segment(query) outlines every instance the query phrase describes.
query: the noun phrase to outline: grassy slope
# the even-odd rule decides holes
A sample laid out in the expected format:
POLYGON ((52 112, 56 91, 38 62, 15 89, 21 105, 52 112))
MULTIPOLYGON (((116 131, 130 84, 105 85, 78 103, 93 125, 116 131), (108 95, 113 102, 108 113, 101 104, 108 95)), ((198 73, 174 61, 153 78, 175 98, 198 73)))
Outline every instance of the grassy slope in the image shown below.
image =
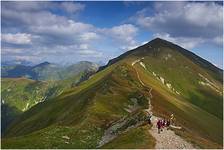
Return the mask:
POLYGON ((159 87, 158 83, 149 80, 153 80, 154 79, 149 79, 146 75, 145 79, 142 73, 141 76, 143 77, 143 81, 153 88, 152 94, 155 96, 152 99, 153 112, 157 115, 163 117, 169 117, 171 113, 175 114, 176 119, 176 123, 184 127, 182 134, 188 135, 190 138, 196 140, 193 142, 203 148, 208 148, 209 145, 211 148, 218 147, 222 144, 222 120, 213 115, 212 115, 198 107, 193 105, 182 98, 175 95, 170 94, 168 90, 167 92, 166 90, 159 87))
MULTIPOLYGON (((176 133, 184 137, 188 140, 203 148, 218 148, 222 147, 222 101, 219 94, 210 88, 197 84, 201 78, 197 75, 200 73, 214 83, 222 92, 222 83, 206 70, 197 65, 181 54, 169 49, 159 47, 161 51, 149 51, 143 46, 140 51, 134 52, 126 58, 115 64, 110 66, 93 76, 92 78, 78 86, 66 91, 54 100, 42 103, 32 109, 23 115, 10 129, 7 134, 8 138, 3 139, 2 145, 9 148, 14 146, 30 148, 25 146, 24 139, 34 138, 38 138, 37 132, 44 134, 52 131, 47 129, 51 126, 53 131, 58 126, 65 128, 80 128, 89 134, 83 136, 77 133, 72 140, 77 141, 77 145, 73 145, 68 144, 68 147, 75 148, 95 148, 101 137, 105 129, 109 127, 111 123, 129 114, 125 109, 129 105, 133 105, 130 99, 132 96, 139 97, 136 95, 144 95, 143 99, 139 98, 141 104, 146 105, 144 98, 148 96, 138 81, 134 68, 138 71, 141 78, 146 85, 153 88, 152 94, 153 94, 152 102, 154 114, 163 117, 167 117, 174 112, 176 119, 176 123, 182 126, 184 130, 176 131, 176 133), (152 75, 152 71, 165 79, 165 82, 171 83, 173 87, 181 93, 181 95, 175 94, 152 75), (146 57, 142 62, 146 65, 147 71, 137 63, 134 67, 130 66, 133 61, 142 57, 146 57), (81 139, 91 138, 90 134, 96 136, 95 138, 82 142, 81 139), (165 59, 168 54, 176 57, 165 59), (10 138, 9 137, 18 135, 22 135, 20 137, 10 138), (92 141, 89 147, 85 142, 92 141), (192 96, 192 93, 199 95, 198 97, 192 96)), ((139 133, 137 127, 131 131, 123 134, 109 143, 107 147, 123 147, 122 140, 127 140, 127 145, 132 139, 129 138, 132 133, 139 133)), ((46 148, 52 147, 48 143, 56 143, 50 137, 44 140, 47 144, 46 148)), ((140 142, 136 147, 144 144, 140 142)), ((76 134, 75 130, 70 134, 76 134)), ((56 147, 61 144, 55 144, 56 147)), ((154 50, 158 50, 157 46, 154 50)))
POLYGON ((146 51, 145 52, 143 47, 143 52, 134 54, 133 55, 146 58, 143 61, 147 68, 148 72, 154 72, 165 79, 165 82, 171 83, 172 87, 179 91, 184 98, 189 101, 193 104, 215 115, 221 119, 223 115, 222 106, 223 102, 222 101, 222 95, 216 92, 208 87, 200 85, 199 82, 204 80, 198 75, 200 73, 208 79, 216 84, 220 92, 222 92, 222 83, 214 79, 211 75, 207 73, 207 71, 195 64, 187 58, 180 53, 177 52, 168 48, 156 47, 155 50, 150 51, 152 52, 146 51), (166 60, 165 58, 169 56, 168 55, 172 56, 166 60))
MULTIPOLYGON (((84 82, 79 86, 65 92, 55 99, 41 103, 29 110, 20 117, 8 131, 5 139, 2 140, 2 146, 6 148, 11 148, 15 147, 22 148, 31 148, 35 145, 35 148, 52 148, 52 142, 57 147, 66 148, 64 147, 76 148, 95 148, 101 137, 105 129, 109 127, 111 123, 129 114, 125 109, 130 105, 134 105, 130 99, 134 97, 138 99, 137 103, 140 108, 148 108, 147 101, 144 95, 145 93, 140 91, 141 87, 136 79, 136 75, 133 69, 123 63, 122 65, 117 66, 115 65, 97 74, 87 81, 84 82), (72 129, 72 132, 68 132, 72 142, 65 147, 52 139, 50 135, 42 139, 40 135, 51 133, 59 126, 63 130, 68 129, 72 129), (36 144, 27 145, 23 143, 27 139, 41 139, 40 142, 46 142, 45 146, 36 144), (77 131, 84 130, 85 134, 77 131), (16 136, 20 135, 19 137, 9 138, 9 137, 16 136), (33 133, 32 131, 38 131, 33 133)), ((61 132, 58 131, 57 135, 61 138, 61 132)))
POLYGON ((36 81, 24 78, 4 78, 2 79, 1 80, 1 93, 2 99, 4 102, 4 103, 10 105, 8 106, 13 106, 22 111, 25 107, 26 108, 27 103, 29 103, 29 105, 27 108, 27 109, 34 105, 35 103, 41 101, 43 98, 44 100, 45 93, 49 85, 47 82, 36 81))
POLYGON ((53 96, 50 92, 51 89, 53 91, 52 92, 56 93, 56 89, 52 89, 51 84, 52 83, 48 82, 36 81, 24 78, 2 78, 1 81, 1 98, 2 102, 1 117, 2 133, 4 133, 6 128, 7 128, 12 121, 19 115, 33 106, 38 103, 53 96))
MULTIPOLYGON (((200 105, 200 103, 196 103, 199 104, 195 106, 191 99, 186 98, 185 95, 180 96, 172 92, 155 78, 152 74, 152 69, 155 73, 155 69, 157 64, 156 63, 152 65, 147 65, 148 71, 144 70, 139 64, 136 68, 138 71, 142 79, 148 86, 153 87, 153 95, 155 95, 152 101, 153 108, 154 113, 160 116, 167 117, 172 113, 174 113, 176 117, 179 124, 184 127, 184 131, 180 133, 182 135, 186 137, 187 134, 188 139, 195 139, 194 143, 198 145, 203 148, 209 147, 212 148, 217 147, 221 147, 222 143, 222 121, 221 117, 222 111, 222 102, 221 95, 218 97, 216 92, 214 97, 211 96, 204 99, 203 98, 199 99, 193 99, 193 100, 202 101, 204 100, 206 105, 200 105), (209 103, 205 100, 210 100, 210 103, 209 103), (214 112, 214 115, 210 114, 214 112)), ((178 68, 179 66, 173 66, 170 68, 177 68, 179 72, 175 72, 169 71, 173 74, 169 77, 169 73, 166 74, 166 72, 169 68, 164 68, 162 69, 165 73, 161 76, 166 79, 169 79, 169 84, 173 80, 174 85, 179 83, 177 82, 185 82, 177 80, 184 80, 177 76, 181 72, 185 73, 184 77, 190 81, 194 83, 197 79, 197 77, 195 81, 194 77, 188 77, 188 74, 178 68), (187 78, 193 78, 190 80, 187 78)), ((146 65, 150 63, 146 61, 153 61, 153 58, 147 59, 147 54, 143 61, 146 65)), ((191 87, 193 88, 189 88, 189 91, 200 92, 195 90, 194 86, 191 87)), ((186 83, 186 84, 183 88, 187 87, 191 85, 190 83, 186 83)), ((183 94, 185 93, 181 90, 175 87, 177 89, 183 94)), ((205 91, 208 93, 213 93, 209 91, 205 91)), ((205 97, 209 95, 204 95, 205 97)))
POLYGON ((23 111, 27 110, 39 102, 45 100, 50 99, 56 96, 61 93, 66 89, 68 89, 77 84, 84 78, 88 78, 87 77, 92 74, 88 74, 88 72, 81 72, 69 78, 63 80, 55 81, 37 81, 25 78, 2 78, 1 81, 1 98, 4 104, 11 106, 9 107, 14 107, 21 111, 23 111))
POLYGON ((3 135, 6 129, 11 122, 22 113, 21 111, 14 107, 10 106, 9 106, 6 104, 1 104, 1 134, 3 135))
POLYGON ((149 128, 148 126, 144 126, 142 127, 134 128, 128 131, 123 133, 117 138, 108 143, 101 147, 101 148, 106 149, 142 149, 153 149, 155 146, 155 142, 156 142, 154 138, 148 133, 149 128))
POLYGON ((136 70, 139 72, 142 79, 148 86, 153 87, 153 95, 155 95, 152 101, 154 113, 160 116, 167 117, 171 114, 174 113, 177 119, 178 124, 184 127, 183 131, 179 131, 178 134, 182 135, 192 142, 203 148, 213 148, 222 147, 223 139, 222 135, 223 127, 222 129, 223 123, 223 109, 222 92, 222 83, 220 79, 222 78, 220 73, 215 74, 215 73, 202 67, 181 53, 169 47, 164 47, 160 45, 155 45, 148 47, 148 45, 142 46, 136 51, 132 51, 129 55, 122 58, 124 61, 125 57, 130 64, 137 59, 144 57, 142 61, 145 64, 147 71, 137 63, 135 66, 136 70), (204 80, 199 76, 199 73, 215 84, 220 92, 220 94, 213 89, 207 86, 200 85, 199 82, 204 80), (165 84, 170 83, 174 89, 181 93, 181 96, 173 92, 164 85, 153 76, 153 72, 165 79, 165 84))
POLYGON ((66 79, 65 80, 53 81, 37 81, 25 78, 2 78, 1 81, 1 91, 2 109, 1 114, 2 112, 2 132, 3 134, 5 130, 16 117, 25 111, 26 111, 38 103, 44 100, 48 100, 53 98, 57 96, 65 90, 70 88, 79 84, 81 80, 85 80, 89 76, 91 75, 91 72, 80 72, 74 76, 66 79))

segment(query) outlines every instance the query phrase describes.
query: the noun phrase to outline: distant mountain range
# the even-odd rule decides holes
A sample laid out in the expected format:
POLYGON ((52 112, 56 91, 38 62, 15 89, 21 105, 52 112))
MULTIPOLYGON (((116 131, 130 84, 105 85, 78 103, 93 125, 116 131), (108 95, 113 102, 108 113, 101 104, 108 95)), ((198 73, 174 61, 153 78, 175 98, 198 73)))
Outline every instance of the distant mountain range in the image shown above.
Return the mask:
POLYGON ((71 65, 67 67, 63 67, 52 63, 46 62, 33 66, 17 65, 10 65, 2 66, 1 71, 1 76, 4 78, 14 78, 23 77, 35 80, 62 80, 68 78, 69 78, 80 73, 80 72, 87 71, 95 71, 98 69, 98 65, 87 61, 83 61, 76 64, 71 65))
MULTIPOLYGON (((148 114, 151 114, 153 118, 169 118, 172 113, 175 117, 175 125, 182 128, 171 130, 191 144, 196 148, 223 148, 223 142, 223 71, 202 58, 183 48, 170 42, 157 38, 137 48, 127 52, 116 58, 110 60, 108 64, 100 68, 98 72, 85 79, 74 86, 68 86, 58 94, 49 99, 35 105, 26 111, 19 114, 16 118, 7 128, 2 139, 2 148, 75 148, 82 148, 87 149, 94 148, 117 148, 148 149, 155 148, 156 142, 156 137, 152 136, 151 131, 152 127, 147 122, 148 114)), ((49 79, 46 74, 58 74, 54 79, 62 79, 71 74, 67 73, 73 69, 64 69, 58 73, 53 72, 54 65, 44 63, 39 66, 23 69, 29 73, 17 72, 23 76, 27 74, 34 79, 49 79)), ((67 83, 71 84, 70 80, 61 80, 59 85, 67 83)), ((5 75, 12 75, 8 68, 5 75)), ((38 92, 42 94, 44 88, 39 88, 38 92)), ((39 82, 44 85, 45 81, 36 81, 32 84, 39 82)), ((26 90, 32 90, 32 88, 26 86, 26 90)), ((7 85, 4 85, 6 91, 8 90, 7 85)), ((25 97, 20 99, 25 102, 25 97)), ((28 103, 23 103, 23 108, 28 103)), ((16 87, 16 82, 12 82, 16 87)))

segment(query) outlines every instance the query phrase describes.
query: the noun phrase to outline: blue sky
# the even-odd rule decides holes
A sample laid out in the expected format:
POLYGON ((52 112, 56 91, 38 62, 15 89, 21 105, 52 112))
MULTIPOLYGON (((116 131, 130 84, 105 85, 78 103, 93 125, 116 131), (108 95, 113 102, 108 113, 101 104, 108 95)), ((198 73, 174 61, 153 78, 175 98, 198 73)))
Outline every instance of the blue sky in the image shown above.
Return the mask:
POLYGON ((35 64, 46 61, 63 64, 68 64, 83 60, 106 63, 110 59, 115 57, 127 51, 143 44, 157 37, 165 39, 175 43, 189 50, 190 50, 221 68, 223 67, 222 59, 223 55, 223 6, 221 2, 150 2, 104 2, 99 2, 1 2, 1 14, 2 36, 1 40, 2 52, 2 61, 28 61, 35 64))

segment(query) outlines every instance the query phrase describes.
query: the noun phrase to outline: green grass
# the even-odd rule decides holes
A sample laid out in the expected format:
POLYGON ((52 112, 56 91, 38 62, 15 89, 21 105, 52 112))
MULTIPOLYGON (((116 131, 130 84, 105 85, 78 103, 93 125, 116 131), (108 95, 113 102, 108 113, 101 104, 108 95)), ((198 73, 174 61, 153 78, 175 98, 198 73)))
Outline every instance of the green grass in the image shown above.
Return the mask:
POLYGON ((145 126, 142 127, 134 128, 133 128, 128 131, 123 133, 119 136, 113 140, 101 147, 103 149, 153 149, 155 146, 156 141, 155 140, 149 133, 149 127, 145 126))
POLYGON ((9 127, 13 120, 14 120, 23 112, 28 110, 32 107, 38 103, 42 101, 47 101, 56 97, 61 94, 64 90, 69 89, 76 86, 81 80, 83 80, 90 75, 88 72, 81 72, 76 75, 67 79, 58 81, 37 81, 25 78, 2 78, 1 81, 1 97, 5 107, 3 108, 15 108, 13 109, 2 109, 2 133, 4 133, 7 127, 8 128, 9 127), (14 111, 15 109, 19 111, 14 111))
MULTIPOLYGON (((172 94, 172 92, 162 87, 163 85, 161 84, 155 79, 151 76, 148 76, 142 68, 136 68, 140 74, 141 78, 146 84, 154 89, 152 92, 154 96, 152 99, 153 110, 156 115, 164 117, 169 117, 170 114, 174 113, 177 119, 177 121, 180 125, 184 127, 188 135, 191 135, 191 138, 195 139, 195 143, 196 143, 201 147, 206 148, 206 145, 202 145, 201 143, 203 143, 201 139, 204 139, 204 141, 207 141, 210 146, 212 145, 217 148, 217 145, 222 145, 223 140, 222 135, 222 120, 219 118, 194 105, 187 100, 182 97, 172 94)), ((213 101, 213 104, 217 102, 213 101)))
MULTIPOLYGON (((8 142, 3 141, 3 145, 10 147, 7 143, 19 141, 17 142, 22 143, 25 136, 37 138, 35 133, 37 131, 41 133, 48 129, 49 126, 56 126, 54 125, 66 126, 79 127, 91 125, 100 130, 100 134, 103 131, 113 122, 120 119, 129 114, 125 109, 129 106, 135 106, 131 100, 132 97, 137 99, 138 108, 147 108, 148 106, 146 102, 145 93, 138 89, 141 87, 138 82, 131 82, 136 80, 136 75, 133 69, 129 68, 126 64, 121 64, 121 66, 116 65, 103 71, 89 79, 88 81, 84 82, 77 87, 65 92, 57 98, 41 103, 29 110, 19 117, 13 125, 7 130, 6 134, 6 138, 8 142), (10 141, 10 139, 15 136, 21 137, 15 140, 17 141, 10 141), (126 67, 128 72, 121 73, 120 70, 124 69, 126 67), (129 80, 125 80, 128 75, 129 80)), ((124 126, 119 130, 123 130, 133 123, 137 124, 131 120, 124 126)), ((24 148, 23 145, 18 144, 19 148, 24 148)), ((86 142, 85 148, 90 148, 86 142)), ((90 129, 85 128, 88 133, 90 129)), ((76 148, 82 148, 76 145, 76 148)), ((75 138, 79 138, 80 135, 75 138)))
POLYGON ((62 94, 52 99, 39 104, 27 111, 16 120, 8 130, 2 141, 3 147, 11 148, 15 147, 19 148, 31 148, 35 147, 42 148, 96 148, 97 144, 106 130, 124 118, 128 121, 123 125, 115 130, 120 132, 119 136, 101 148, 154 148, 155 142, 148 132, 146 127, 137 127, 127 130, 130 126, 136 124, 137 119, 134 117, 140 118, 145 115, 137 116, 142 110, 147 108, 149 95, 147 90, 152 86, 152 96, 151 101, 154 115, 162 117, 168 117, 173 113, 176 118, 176 124, 180 125, 183 129, 175 133, 180 135, 188 141, 202 148, 219 148, 223 146, 222 128, 223 124, 222 111, 222 95, 207 87, 201 86, 199 83, 200 78, 199 73, 215 84, 222 92, 222 83, 214 77, 214 74, 192 61, 177 51, 169 48, 160 47, 160 49, 156 48, 151 51, 145 50, 143 46, 139 51, 136 51, 125 57, 114 64, 107 67, 94 75, 88 80, 81 83, 77 86, 64 90, 62 94), (165 79, 165 83, 171 83, 173 88, 182 94, 179 95, 169 89, 153 76, 152 71, 165 79), (132 61, 143 57, 146 59, 142 60, 146 66, 147 70, 138 64, 131 66, 132 61), (64 144, 60 137, 64 134, 68 134, 73 138, 69 144, 64 144), (141 79, 145 84, 146 87, 142 86, 137 77, 136 71, 138 72, 141 79), (53 140, 50 135, 54 134, 59 139, 53 140), (82 134, 78 133, 79 130, 87 130, 82 134), (26 139, 30 142, 28 147, 25 143, 26 139), (40 135, 44 135, 47 137, 42 140, 40 135), (172 56, 167 59, 168 54, 172 56), (37 143, 36 139, 41 139, 37 143), (86 138, 85 142, 81 141, 86 138))
MULTIPOLYGON (((222 93, 222 83, 219 81, 213 78, 212 74, 208 74, 206 70, 193 63, 191 60, 185 57, 181 54, 168 48, 161 47, 159 54, 149 53, 149 52, 141 54, 143 56, 137 56, 146 58, 141 61, 145 64, 148 71, 147 72, 152 75, 152 71, 165 79, 165 83, 171 83, 172 87, 176 90, 181 93, 181 95, 184 99, 214 115, 222 119, 223 114, 222 103, 223 105, 222 99, 222 95, 219 94, 212 89, 201 85, 198 83, 203 79, 197 74, 201 74, 214 83, 215 83, 222 93), (167 60, 164 58, 170 56, 167 60)), ((130 63, 137 58, 134 56, 133 58, 129 58, 130 63)), ((137 66, 141 67, 140 65, 137 66)))
POLYGON ((95 148, 102 134, 102 130, 99 128, 95 127, 89 123, 88 124, 86 123, 81 126, 77 127, 67 126, 51 126, 42 130, 33 133, 28 135, 11 138, 8 139, 6 138, 2 140, 2 148, 11 148, 9 149, 18 148, 23 148, 28 149, 32 148, 45 149, 68 148, 95 148), (62 137, 65 136, 69 137, 69 139, 66 139, 62 137))

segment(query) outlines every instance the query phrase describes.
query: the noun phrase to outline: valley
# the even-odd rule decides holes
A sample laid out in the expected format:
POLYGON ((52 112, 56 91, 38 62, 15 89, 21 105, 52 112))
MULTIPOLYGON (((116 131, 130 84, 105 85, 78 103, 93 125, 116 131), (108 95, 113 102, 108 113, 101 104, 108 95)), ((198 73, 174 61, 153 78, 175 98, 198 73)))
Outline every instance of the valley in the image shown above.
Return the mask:
MULTIPOLYGON (((43 77, 46 79, 44 80, 38 80, 26 78, 24 74, 19 74, 16 72, 8 76, 1 79, 1 94, 2 116, 2 133, 3 135, 7 126, 20 114, 28 110, 33 106, 46 100, 49 100, 61 94, 65 90, 77 85, 84 80, 88 79, 97 69, 97 65, 89 62, 81 62, 73 65, 67 68, 63 69, 64 73, 66 69, 71 70, 71 71, 66 71, 65 75, 63 79, 51 80, 47 77, 43 77), (72 70, 76 72, 73 75, 72 70)), ((40 75, 43 72, 47 72, 44 70, 49 70, 49 63, 43 63, 31 68, 39 68, 40 75)), ((45 76, 52 76, 52 74, 46 74, 45 76)), ((23 68, 22 70, 17 71, 20 72, 24 72, 23 68)), ((6 72, 4 67, 2 72, 6 72)), ((13 68, 17 68, 17 66, 13 66, 13 68)), ((8 72, 12 72, 9 69, 8 72)))

